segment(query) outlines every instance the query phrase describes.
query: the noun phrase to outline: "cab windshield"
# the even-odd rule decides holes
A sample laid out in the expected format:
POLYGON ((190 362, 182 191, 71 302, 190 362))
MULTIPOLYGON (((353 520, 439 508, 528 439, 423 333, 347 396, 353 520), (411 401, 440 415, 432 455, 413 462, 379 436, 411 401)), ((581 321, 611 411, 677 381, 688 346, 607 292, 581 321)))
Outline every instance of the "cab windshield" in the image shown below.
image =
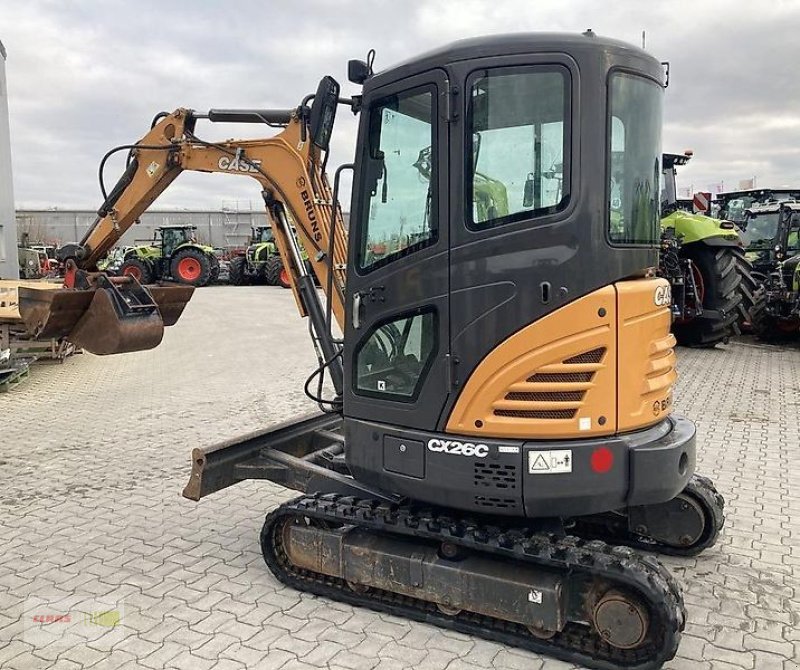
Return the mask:
POLYGON ((609 82, 608 157, 608 229, 610 241, 615 244, 655 245, 660 238, 660 173, 663 88, 655 81, 623 72, 614 72, 609 82))
POLYGON ((269 242, 274 242, 274 236, 271 227, 263 227, 258 229, 257 230, 256 239, 258 243, 269 242))
POLYGON ((766 212, 768 213, 750 214, 745 220, 743 237, 747 245, 748 249, 755 250, 770 248, 777 233, 779 214, 778 212, 766 212))

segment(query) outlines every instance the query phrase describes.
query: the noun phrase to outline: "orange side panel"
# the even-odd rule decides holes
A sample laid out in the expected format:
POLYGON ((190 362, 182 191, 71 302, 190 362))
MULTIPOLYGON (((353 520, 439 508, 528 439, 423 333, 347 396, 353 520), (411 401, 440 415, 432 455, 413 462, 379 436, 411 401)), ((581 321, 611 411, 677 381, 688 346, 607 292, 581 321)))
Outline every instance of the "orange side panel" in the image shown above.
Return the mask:
POLYGON ((617 431, 617 296, 614 286, 606 286, 563 307, 525 327, 500 344, 484 358, 467 381, 448 420, 446 431, 454 434, 525 439, 607 436, 617 431))
POLYGON ((659 422, 670 413, 672 402, 672 389, 677 377, 675 348, 676 340, 670 332, 671 318, 668 281, 662 279, 617 282, 616 286, 618 297, 618 343, 620 355, 619 375, 618 426, 620 432, 636 430, 659 422))

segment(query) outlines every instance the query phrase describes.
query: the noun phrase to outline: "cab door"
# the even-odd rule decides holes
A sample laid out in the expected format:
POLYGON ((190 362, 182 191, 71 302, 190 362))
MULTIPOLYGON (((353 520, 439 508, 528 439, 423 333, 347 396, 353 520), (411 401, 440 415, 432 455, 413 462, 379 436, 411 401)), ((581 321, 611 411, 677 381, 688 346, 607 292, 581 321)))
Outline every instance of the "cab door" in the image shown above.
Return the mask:
POLYGON ((448 127, 442 114, 447 82, 444 71, 438 69, 365 91, 359 133, 359 151, 354 179, 349 240, 352 267, 348 270, 346 315, 344 417, 426 430, 433 430, 449 393, 449 250, 448 219, 448 127))

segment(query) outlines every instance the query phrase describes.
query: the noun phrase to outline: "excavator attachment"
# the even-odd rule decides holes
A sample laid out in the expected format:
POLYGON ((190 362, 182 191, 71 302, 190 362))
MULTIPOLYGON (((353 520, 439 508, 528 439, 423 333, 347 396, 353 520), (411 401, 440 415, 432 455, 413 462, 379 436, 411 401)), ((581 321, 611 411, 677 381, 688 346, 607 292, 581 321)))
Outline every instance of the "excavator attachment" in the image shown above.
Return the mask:
POLYGON ((65 338, 77 346, 95 354, 104 355, 144 350, 157 346, 162 339, 164 326, 174 325, 193 293, 194 287, 181 285, 144 287, 131 277, 110 277, 95 274, 90 288, 59 288, 55 289, 24 287, 18 289, 19 313, 29 332, 38 339, 53 338, 65 338))

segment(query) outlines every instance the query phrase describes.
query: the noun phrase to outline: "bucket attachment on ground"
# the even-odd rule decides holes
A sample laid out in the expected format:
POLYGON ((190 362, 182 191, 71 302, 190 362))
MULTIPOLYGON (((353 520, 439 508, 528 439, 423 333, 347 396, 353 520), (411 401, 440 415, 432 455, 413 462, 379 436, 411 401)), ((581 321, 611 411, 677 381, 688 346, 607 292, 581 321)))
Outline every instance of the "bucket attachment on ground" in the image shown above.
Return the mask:
POLYGON ((36 338, 64 338, 92 353, 100 355, 130 352, 152 348, 159 344, 163 336, 163 328, 176 322, 193 292, 192 286, 161 286, 145 288, 131 277, 110 278, 103 275, 96 275, 90 288, 39 289, 19 287, 19 312, 28 330, 36 338))

